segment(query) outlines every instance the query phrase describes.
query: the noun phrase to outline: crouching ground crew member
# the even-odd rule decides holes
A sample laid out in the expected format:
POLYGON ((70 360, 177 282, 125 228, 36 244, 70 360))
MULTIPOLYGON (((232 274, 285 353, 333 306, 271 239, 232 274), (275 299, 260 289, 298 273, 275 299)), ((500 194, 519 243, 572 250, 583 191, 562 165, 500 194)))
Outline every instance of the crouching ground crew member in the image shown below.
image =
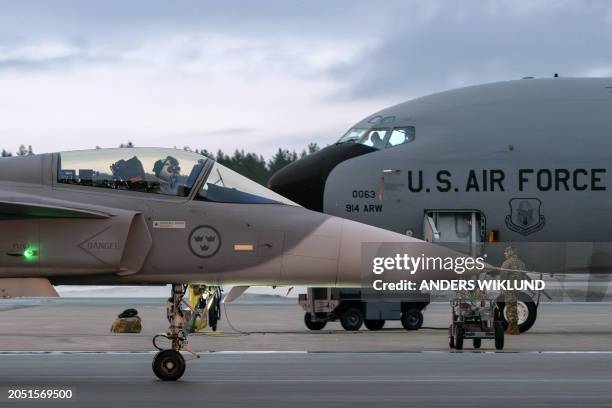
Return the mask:
MULTIPOLYGON (((513 272, 516 271, 525 271, 525 264, 518 256, 517 250, 510 246, 505 249, 504 254, 505 260, 500 267, 507 270, 500 271, 500 280, 508 280, 514 282, 523 278, 520 272, 513 272)), ((518 314, 517 310, 518 292, 515 290, 508 290, 503 292, 504 296, 506 317, 508 324, 505 334, 516 335, 520 334, 518 326, 518 314)))

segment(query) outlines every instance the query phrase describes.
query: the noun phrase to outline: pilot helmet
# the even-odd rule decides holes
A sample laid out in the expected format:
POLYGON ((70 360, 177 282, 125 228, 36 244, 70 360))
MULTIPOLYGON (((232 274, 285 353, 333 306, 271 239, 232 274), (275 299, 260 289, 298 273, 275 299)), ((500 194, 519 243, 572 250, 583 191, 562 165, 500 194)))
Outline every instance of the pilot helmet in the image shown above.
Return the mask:
POLYGON ((168 172, 172 174, 180 173, 180 168, 178 160, 172 156, 168 156, 164 159, 161 159, 156 161, 154 165, 153 170, 156 176, 160 176, 166 164, 168 164, 168 172))

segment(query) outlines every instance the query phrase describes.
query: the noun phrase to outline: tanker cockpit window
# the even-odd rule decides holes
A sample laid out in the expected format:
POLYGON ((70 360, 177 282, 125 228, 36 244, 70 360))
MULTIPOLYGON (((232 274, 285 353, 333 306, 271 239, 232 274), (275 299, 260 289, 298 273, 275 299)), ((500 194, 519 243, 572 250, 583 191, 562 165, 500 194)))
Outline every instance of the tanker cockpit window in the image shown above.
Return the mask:
POLYGON ((337 143, 355 142, 360 144, 378 149, 388 148, 412 142, 415 138, 415 126, 406 126, 404 127, 396 127, 392 129, 386 128, 363 129, 357 128, 350 129, 345 135, 343 135, 337 143))
POLYGON ((409 127, 394 128, 391 133, 387 142, 386 148, 397 146, 408 143, 412 142, 415 138, 415 127, 411 126, 407 126, 409 127))
POLYGON ((355 128, 351 129, 347 132, 339 139, 337 143, 353 142, 357 141, 366 133, 367 129, 364 129, 355 128))
POLYGON ((385 147, 384 141, 386 136, 389 129, 371 129, 367 134, 361 137, 358 143, 375 148, 376 149, 381 149, 385 147))
POLYGON ((123 190, 177 196, 187 196, 208 159, 198 154, 185 151, 170 149, 138 148, 121 148, 117 149, 100 149, 59 153, 57 183, 123 190))

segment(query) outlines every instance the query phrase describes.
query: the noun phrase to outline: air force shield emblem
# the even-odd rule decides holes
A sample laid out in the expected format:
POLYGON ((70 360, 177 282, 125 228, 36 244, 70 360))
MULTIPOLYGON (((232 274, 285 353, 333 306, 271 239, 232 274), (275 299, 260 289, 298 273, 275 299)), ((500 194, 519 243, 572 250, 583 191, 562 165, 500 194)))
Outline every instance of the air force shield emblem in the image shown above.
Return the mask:
POLYGON ((529 235, 540 230, 544 227, 546 219, 541 213, 541 201, 536 198, 514 198, 509 201, 510 210, 510 214, 506 216, 505 221, 507 227, 511 230, 525 236, 529 235))

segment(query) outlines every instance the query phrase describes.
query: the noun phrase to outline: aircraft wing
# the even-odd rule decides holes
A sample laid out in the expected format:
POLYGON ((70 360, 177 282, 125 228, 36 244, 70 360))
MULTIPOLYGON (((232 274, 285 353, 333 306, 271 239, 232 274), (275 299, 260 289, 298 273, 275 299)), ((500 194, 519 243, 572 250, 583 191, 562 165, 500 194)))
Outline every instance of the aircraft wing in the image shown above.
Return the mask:
POLYGON ((31 297, 59 297, 59 296, 52 284, 45 278, 0 278, 0 298, 31 297))
POLYGON ((249 287, 250 286, 233 286, 223 299, 223 303, 230 303, 232 302, 241 296, 249 287))

